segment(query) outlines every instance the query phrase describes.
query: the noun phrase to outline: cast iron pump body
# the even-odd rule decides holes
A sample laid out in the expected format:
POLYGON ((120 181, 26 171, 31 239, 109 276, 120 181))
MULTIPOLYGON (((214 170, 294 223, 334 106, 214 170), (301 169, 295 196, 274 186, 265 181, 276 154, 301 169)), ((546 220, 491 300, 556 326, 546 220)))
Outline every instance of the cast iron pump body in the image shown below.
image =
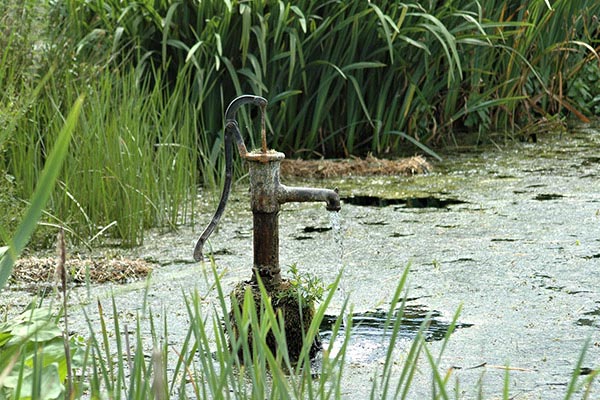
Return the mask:
POLYGON ((285 158, 285 154, 272 150, 267 150, 264 119, 267 100, 259 96, 245 95, 232 100, 225 113, 225 140, 226 174, 224 186, 218 207, 211 221, 198 240, 194 252, 194 260, 201 261, 204 244, 216 227, 225 208, 230 191, 233 173, 233 144, 235 140, 240 156, 248 162, 250 183, 251 205, 253 216, 253 236, 254 260, 252 280, 256 282, 258 275, 266 286, 275 287, 281 283, 281 276, 279 262, 279 248, 278 215, 282 204, 290 202, 325 202, 328 211, 340 211, 340 198, 336 190, 286 186, 280 183, 280 163, 285 158), (262 119, 262 150, 248 152, 242 137, 235 115, 239 107, 249 103, 260 107, 262 119))

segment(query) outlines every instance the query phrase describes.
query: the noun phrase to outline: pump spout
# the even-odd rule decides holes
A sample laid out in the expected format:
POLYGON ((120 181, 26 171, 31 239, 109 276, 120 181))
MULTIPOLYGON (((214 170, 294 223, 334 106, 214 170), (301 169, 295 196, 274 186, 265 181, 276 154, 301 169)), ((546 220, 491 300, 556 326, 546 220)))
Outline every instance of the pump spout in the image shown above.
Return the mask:
POLYGON ((326 209, 330 211, 339 211, 341 208, 340 199, 337 188, 335 190, 300 187, 289 187, 280 184, 277 191, 277 197, 280 204, 291 202, 317 202, 321 201, 326 202, 326 209))

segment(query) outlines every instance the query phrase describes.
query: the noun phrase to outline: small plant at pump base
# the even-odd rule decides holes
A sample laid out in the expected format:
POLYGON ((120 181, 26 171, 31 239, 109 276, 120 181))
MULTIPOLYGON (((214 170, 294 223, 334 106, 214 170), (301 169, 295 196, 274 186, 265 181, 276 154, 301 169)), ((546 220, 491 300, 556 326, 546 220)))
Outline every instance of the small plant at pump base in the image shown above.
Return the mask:
POLYGON ((255 340, 253 332, 257 327, 247 329, 239 324, 240 316, 248 312, 244 310, 254 310, 260 323, 270 314, 281 320, 277 323, 273 323, 266 333, 256 333, 263 336, 266 344, 274 354, 281 351, 281 343, 285 343, 287 355, 292 364, 300 361, 305 347, 309 346, 308 357, 313 360, 322 348, 320 336, 317 331, 312 335, 308 333, 315 314, 315 303, 321 300, 332 286, 325 286, 321 279, 298 271, 297 265, 293 264, 290 268, 291 278, 282 280, 280 284, 273 287, 263 285, 263 281, 255 282, 240 282, 233 290, 230 296, 231 300, 231 310, 229 317, 231 322, 230 343, 233 350, 238 347, 237 351, 241 362, 246 363, 252 361, 244 355, 240 342, 247 342, 250 347, 255 340), (280 331, 275 327, 280 324, 284 327, 280 331))
MULTIPOLYGON (((305 304, 312 306, 317 302, 321 301, 326 293, 331 287, 331 285, 326 285, 321 278, 307 273, 302 273, 299 271, 296 263, 289 266, 289 271, 291 275, 289 282, 296 293, 295 296, 301 300, 305 304)), ((279 293, 280 296, 294 294, 293 290, 279 293)))

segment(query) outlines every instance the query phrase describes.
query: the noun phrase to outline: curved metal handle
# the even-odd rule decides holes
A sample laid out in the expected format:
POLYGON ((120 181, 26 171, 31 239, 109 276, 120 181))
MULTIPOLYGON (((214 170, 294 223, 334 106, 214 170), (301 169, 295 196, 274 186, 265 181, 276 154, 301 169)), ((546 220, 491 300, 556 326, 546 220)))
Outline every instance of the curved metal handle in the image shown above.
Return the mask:
POLYGON ((267 100, 259 96, 248 95, 244 95, 238 97, 231 102, 228 107, 225 114, 226 121, 225 130, 225 144, 226 172, 223 190, 218 207, 211 221, 199 238, 196 244, 193 257, 195 261, 200 261, 203 257, 202 253, 204 244, 216 227, 224 211, 230 192, 233 175, 233 142, 235 138, 240 156, 245 157, 247 153, 247 150, 239 129, 238 123, 235 119, 235 115, 240 106, 250 103, 260 106, 263 114, 267 104, 267 100))

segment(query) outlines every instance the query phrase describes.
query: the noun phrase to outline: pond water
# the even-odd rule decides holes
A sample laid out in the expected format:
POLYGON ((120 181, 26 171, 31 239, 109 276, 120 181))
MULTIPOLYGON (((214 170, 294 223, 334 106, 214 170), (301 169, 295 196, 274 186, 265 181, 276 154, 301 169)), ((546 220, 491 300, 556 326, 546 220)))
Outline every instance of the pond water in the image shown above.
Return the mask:
MULTIPOLYGON (((342 260, 328 213, 322 204, 285 204, 280 215, 280 259, 283 270, 295 262, 300 270, 320 277, 326 282, 333 282, 342 264, 344 268, 340 293, 335 297, 322 330, 326 341, 332 340, 326 324, 340 312, 346 294, 351 298, 354 326, 344 384, 344 399, 367 399, 373 377, 387 348, 382 322, 404 268, 409 267, 405 340, 398 343, 399 354, 408 347, 417 326, 428 313, 432 318, 428 345, 435 356, 439 352, 443 334, 460 306, 459 327, 451 337, 439 366, 444 373, 452 369, 449 387, 456 387, 457 398, 501 398, 506 365, 510 367, 509 391, 513 399, 562 399, 585 341, 590 340, 582 367, 598 369, 600 359, 600 131, 590 126, 577 128, 564 135, 538 135, 538 142, 464 151, 453 150, 429 175, 410 177, 351 177, 307 183, 312 187, 338 187, 344 200, 340 214, 343 249, 342 260)), ((134 256, 153 259, 160 263, 154 272, 148 296, 149 307, 167 313, 173 345, 184 338, 187 315, 181 296, 197 287, 201 293, 207 288, 200 264, 192 262, 192 252, 197 236, 214 212, 213 194, 201 197, 197 227, 185 227, 173 234, 149 233, 145 245, 132 251, 134 256)), ((225 291, 250 276, 252 259, 252 221, 246 188, 239 184, 207 249, 212 247, 225 291)), ((109 298, 113 294, 125 319, 133 319, 141 304, 144 282, 130 285, 92 288, 91 297, 109 298)), ((412 398, 430 398, 431 374, 425 361, 414 379, 412 398)), ((89 295, 83 287, 75 292, 82 300, 89 295)), ((591 398, 600 398, 600 389, 595 388, 591 398)))

